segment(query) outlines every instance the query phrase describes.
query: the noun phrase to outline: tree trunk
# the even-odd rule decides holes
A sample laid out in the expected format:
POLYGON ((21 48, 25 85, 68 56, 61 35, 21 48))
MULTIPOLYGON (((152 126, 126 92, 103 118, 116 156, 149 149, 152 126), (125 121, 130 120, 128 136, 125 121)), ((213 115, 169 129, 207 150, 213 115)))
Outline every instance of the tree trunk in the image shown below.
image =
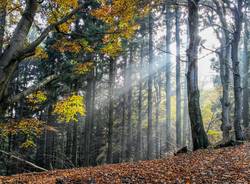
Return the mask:
MULTIPOLYGON (((185 66, 185 73, 184 82, 183 97, 184 95, 183 104, 183 136, 183 141, 182 145, 184 146, 191 145, 189 144, 191 136, 190 125, 188 106, 188 98, 187 83, 187 79, 186 77, 188 69, 188 64, 186 61, 185 66)), ((186 47, 188 50, 189 36, 189 31, 187 26, 187 43, 186 47)))
POLYGON ((78 134, 78 130, 77 132, 78 128, 78 123, 76 122, 74 122, 73 127, 73 131, 72 146, 72 155, 71 159, 73 164, 74 164, 75 167, 77 167, 77 163, 78 164, 77 162, 78 148, 78 136, 77 138, 78 134))
POLYGON ((176 29, 176 36, 175 34, 176 40, 176 142, 177 148, 180 148, 181 146, 181 139, 182 135, 181 128, 181 85, 180 78, 181 72, 180 53, 180 19, 180 11, 178 5, 175 9, 175 13, 176 29))
POLYGON ((243 134, 241 126, 242 116, 242 98, 241 79, 239 65, 238 53, 238 49, 239 45, 241 32, 242 28, 242 20, 243 16, 242 12, 243 0, 238 0, 238 7, 235 7, 233 11, 234 17, 234 21, 235 29, 233 33, 233 39, 231 43, 232 47, 231 48, 231 55, 233 67, 234 90, 234 99, 235 103, 234 112, 234 125, 236 140, 243 140, 243 134))
POLYGON ((188 97, 189 103, 188 105, 189 109, 189 113, 191 124, 193 144, 193 149, 196 150, 202 148, 206 148, 208 145, 208 139, 204 129, 201 112, 199 99, 200 95, 199 96, 198 81, 198 48, 200 41, 200 39, 198 35, 198 12, 199 0, 188 0, 188 8, 189 14, 188 12, 189 20, 189 28, 190 36, 189 45, 189 49, 187 50, 188 64, 187 82, 188 88, 188 97))
POLYGON ((152 122, 152 95, 153 75, 152 69, 153 63, 153 18, 152 11, 149 16, 149 58, 148 73, 149 77, 148 78, 148 119, 147 138, 147 158, 148 160, 153 159, 153 147, 152 122))
POLYGON ((91 71, 88 77, 87 85, 86 100, 86 110, 87 112, 85 122, 85 138, 84 157, 84 166, 89 166, 90 162, 90 140, 92 132, 91 127, 93 112, 92 113, 93 107, 92 109, 93 102, 92 104, 93 93, 93 89, 94 79, 93 81, 94 75, 94 71, 91 71))
POLYGON ((108 123, 108 134, 107 141, 108 145, 107 152, 107 163, 112 163, 112 155, 113 149, 112 145, 113 141, 113 116, 114 106, 113 97, 115 73, 115 61, 112 59, 110 59, 109 68, 109 92, 108 90, 109 105, 108 118, 109 116, 108 123))
POLYGON ((7 0, 3 0, 2 2, 1 0, 0 11, 0 56, 3 52, 3 45, 5 33, 6 19, 7 11, 6 13, 7 0))
POLYGON ((219 1, 217 0, 213 0, 216 6, 217 12, 218 13, 221 24, 224 28, 222 33, 222 37, 220 39, 220 35, 219 32, 215 32, 217 33, 217 37, 219 38, 221 43, 221 47, 219 52, 220 70, 220 75, 223 92, 221 101, 222 109, 222 122, 221 129, 223 132, 223 139, 228 141, 229 137, 229 131, 231 130, 231 126, 229 118, 230 110, 229 94, 230 74, 230 63, 229 65, 230 57, 230 35, 228 31, 228 24, 226 19, 225 14, 226 11, 225 6, 221 5, 219 1))
POLYGON ((142 42, 140 50, 140 65, 139 69, 140 69, 139 83, 139 87, 138 104, 138 115, 137 130, 136 147, 136 160, 140 160, 142 157, 141 143, 142 141, 142 135, 141 131, 142 127, 142 95, 143 75, 142 77, 143 73, 142 71, 143 65, 143 53, 144 45, 142 42))
POLYGON ((160 156, 160 146, 159 148, 160 141, 160 137, 159 122, 160 112, 161 96, 161 75, 160 72, 156 78, 155 83, 156 98, 155 109, 156 107, 155 118, 155 150, 156 158, 159 158, 160 156))
POLYGON ((131 120, 132 112, 132 73, 133 55, 133 47, 130 43, 129 50, 129 61, 128 65, 127 82, 126 86, 128 90, 128 91, 127 110, 128 108, 127 121, 127 153, 126 157, 128 161, 131 159, 132 145, 132 124, 131 120))
POLYGON ((165 19, 166 23, 166 68, 165 72, 166 84, 165 90, 166 96, 166 150, 167 152, 170 148, 171 140, 171 100, 171 64, 170 47, 172 35, 171 30, 171 20, 172 22, 170 7, 166 5, 166 15, 165 19))
POLYGON ((244 32, 245 30, 244 39, 244 48, 243 52, 244 56, 243 62, 244 66, 244 71, 243 88, 243 124, 246 129, 249 125, 249 85, 248 81, 250 77, 249 72, 249 59, 248 48, 249 34, 248 27, 248 23, 249 22, 245 21, 244 32))
POLYGON ((124 143, 126 143, 125 138, 126 140, 126 128, 125 124, 126 120, 126 94, 125 94, 127 82, 127 55, 125 54, 123 58, 124 62, 123 67, 123 77, 124 79, 123 84, 123 88, 124 94, 122 96, 122 124, 121 141, 121 157, 120 159, 122 162, 125 161, 126 154, 125 152, 126 148, 126 144, 124 143))
POLYGON ((26 1, 26 7, 20 20, 15 30, 8 46, 5 50, 0 56, 0 102, 2 102, 4 95, 5 90, 4 90, 8 85, 8 78, 11 78, 10 74, 8 70, 9 70, 14 67, 15 61, 12 60, 16 57, 17 54, 23 47, 31 26, 32 26, 33 21, 38 7, 38 2, 34 0, 30 0, 26 1))

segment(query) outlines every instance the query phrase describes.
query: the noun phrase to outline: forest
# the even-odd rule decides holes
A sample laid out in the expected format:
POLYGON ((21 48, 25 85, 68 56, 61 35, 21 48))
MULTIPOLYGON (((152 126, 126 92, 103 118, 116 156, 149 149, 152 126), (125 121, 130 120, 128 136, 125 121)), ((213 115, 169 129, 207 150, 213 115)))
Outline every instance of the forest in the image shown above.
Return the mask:
POLYGON ((0 0, 0 183, 119 183, 250 183, 250 109, 249 105, 250 97, 250 0, 0 0), (220 168, 231 174, 220 177, 222 172, 220 168), (36 179, 29 181, 34 172, 36 179), (51 177, 55 176, 53 180, 40 179, 51 177), (67 171, 70 178, 65 179, 67 171), (21 175, 28 172, 32 175, 21 175))

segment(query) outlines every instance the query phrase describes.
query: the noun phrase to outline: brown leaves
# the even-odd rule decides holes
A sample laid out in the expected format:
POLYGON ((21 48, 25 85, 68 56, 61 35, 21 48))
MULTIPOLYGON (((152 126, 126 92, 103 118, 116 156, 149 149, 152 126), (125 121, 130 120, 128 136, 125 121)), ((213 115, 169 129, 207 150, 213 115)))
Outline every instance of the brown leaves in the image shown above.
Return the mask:
POLYGON ((12 177, 0 177, 0 183, 44 183, 48 184, 61 183, 73 184, 79 183, 86 184, 90 183, 97 184, 153 184, 182 183, 189 184, 194 183, 198 184, 207 183, 215 184, 228 183, 246 184, 250 183, 250 143, 236 147, 226 148, 214 150, 203 150, 197 151, 191 154, 183 154, 176 156, 172 156, 167 159, 147 161, 142 161, 134 163, 128 163, 109 165, 100 166, 92 168, 84 168, 68 170, 60 170, 42 173, 17 175, 12 177))

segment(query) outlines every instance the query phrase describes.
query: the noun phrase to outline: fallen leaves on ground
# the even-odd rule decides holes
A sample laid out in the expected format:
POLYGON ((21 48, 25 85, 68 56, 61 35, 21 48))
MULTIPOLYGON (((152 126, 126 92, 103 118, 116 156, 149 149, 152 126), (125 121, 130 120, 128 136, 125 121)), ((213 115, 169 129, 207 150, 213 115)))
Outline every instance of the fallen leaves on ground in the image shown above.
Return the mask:
POLYGON ((168 184, 166 183, 204 184, 208 183, 215 184, 229 184, 233 183, 238 184, 250 184, 250 143, 249 143, 235 147, 222 148, 214 150, 214 149, 201 150, 194 152, 191 154, 181 154, 176 156, 172 156, 166 159, 147 161, 143 161, 132 163, 114 164, 95 167, 64 170, 57 170, 48 172, 38 173, 23 174, 7 177, 0 177, 0 183, 9 184, 15 183, 22 184, 168 184))

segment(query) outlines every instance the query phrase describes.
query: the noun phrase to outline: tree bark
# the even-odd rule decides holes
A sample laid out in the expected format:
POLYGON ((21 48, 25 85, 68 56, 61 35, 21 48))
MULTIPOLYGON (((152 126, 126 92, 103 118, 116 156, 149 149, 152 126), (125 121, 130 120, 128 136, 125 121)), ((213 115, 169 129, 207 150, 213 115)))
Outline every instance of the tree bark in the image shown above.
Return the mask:
POLYGON ((6 19, 7 11, 6 13, 7 0, 3 0, 2 2, 1 0, 0 11, 0 55, 2 54, 3 50, 4 39, 5 33, 6 19))
POLYGON ((127 108, 128 112, 127 117, 127 153, 126 157, 128 161, 131 159, 132 145, 132 124, 131 120, 132 114, 132 76, 133 52, 133 47, 131 43, 130 42, 129 51, 129 60, 128 67, 127 78, 127 82, 126 86, 128 91, 127 108))
POLYGON ((139 82, 139 87, 138 104, 138 115, 137 130, 136 147, 136 160, 140 160, 142 157, 142 150, 141 146, 142 138, 142 106, 142 96, 143 74, 142 70, 143 66, 143 53, 144 45, 142 42, 140 50, 140 68, 139 66, 140 71, 139 82))
POLYGON ((234 23, 235 29, 233 33, 233 39, 231 43, 231 56, 233 67, 234 90, 234 100, 235 104, 234 111, 234 124, 235 134, 236 140, 242 140, 244 139, 242 130, 241 126, 242 116, 242 96, 241 79, 239 66, 238 51, 240 39, 242 29, 242 25, 243 13, 242 15, 243 0, 239 0, 237 1, 237 5, 238 6, 233 9, 234 19, 234 23))
POLYGON ((153 147, 152 122, 152 96, 153 90, 152 92, 153 78, 153 74, 152 70, 153 62, 153 18, 152 11, 149 16, 149 58, 148 73, 149 77, 148 78, 148 119, 147 138, 147 158, 148 160, 153 159, 153 147))
POLYGON ((187 51, 188 62, 187 85, 188 85, 189 113, 191 124, 193 144, 193 149, 196 150, 202 148, 206 148, 208 145, 208 139, 206 133, 204 129, 202 118, 199 98, 200 96, 198 86, 198 48, 200 41, 200 39, 198 35, 198 24, 199 26, 198 17, 198 12, 199 0, 188 0, 188 7, 189 25, 190 39, 189 44, 189 48, 187 51))
POLYGON ((171 99, 171 64, 170 47, 172 35, 171 30, 171 24, 172 20, 170 8, 167 4, 166 6, 166 14, 165 18, 166 26, 166 68, 165 72, 166 84, 165 88, 166 98, 166 150, 167 152, 170 148, 171 140, 171 99))
POLYGON ((175 36, 176 40, 176 142, 177 148, 180 148, 181 146, 181 139, 182 135, 181 128, 181 85, 180 78, 181 72, 180 53, 180 19, 180 11, 178 5, 175 9, 176 32, 175 36))
POLYGON ((93 87, 93 71, 91 71, 88 77, 87 85, 86 100, 86 108, 87 112, 85 122, 85 139, 84 156, 84 166, 89 166, 90 162, 90 139, 92 132, 91 127, 93 112, 92 113, 93 108, 92 107, 93 87))
POLYGON ((228 141, 229 137, 229 131, 231 130, 231 126, 229 118, 230 110, 229 94, 230 74, 230 63, 229 65, 230 57, 230 34, 228 31, 228 24, 225 16, 226 12, 226 9, 222 2, 222 4, 220 4, 218 0, 213 0, 214 4, 215 3, 220 22, 224 29, 222 31, 222 37, 220 38, 218 30, 216 33, 221 43, 220 50, 218 54, 219 55, 220 69, 220 76, 222 87, 223 92, 222 93, 221 105, 222 107, 222 122, 221 129, 223 132, 223 139, 228 141))
POLYGON ((108 117, 109 115, 108 124, 108 134, 107 141, 108 145, 107 152, 107 163, 112 163, 112 157, 113 149, 112 145, 113 141, 113 113, 114 109, 113 94, 114 89, 115 71, 115 61, 112 59, 110 59, 109 68, 109 89, 108 94, 109 102, 109 106, 108 117))
POLYGON ((156 108, 155 117, 155 152, 156 158, 159 158, 160 156, 160 137, 159 122, 160 112, 161 96, 161 74, 160 71, 157 77, 156 75, 155 82, 156 99, 155 108, 156 108))
POLYGON ((244 32, 245 30, 244 39, 244 46, 243 51, 244 57, 243 62, 244 68, 243 66, 244 71, 243 88, 243 124, 246 129, 249 125, 249 83, 248 81, 250 77, 249 72, 249 60, 248 47, 249 35, 248 24, 248 20, 245 21, 244 32))

